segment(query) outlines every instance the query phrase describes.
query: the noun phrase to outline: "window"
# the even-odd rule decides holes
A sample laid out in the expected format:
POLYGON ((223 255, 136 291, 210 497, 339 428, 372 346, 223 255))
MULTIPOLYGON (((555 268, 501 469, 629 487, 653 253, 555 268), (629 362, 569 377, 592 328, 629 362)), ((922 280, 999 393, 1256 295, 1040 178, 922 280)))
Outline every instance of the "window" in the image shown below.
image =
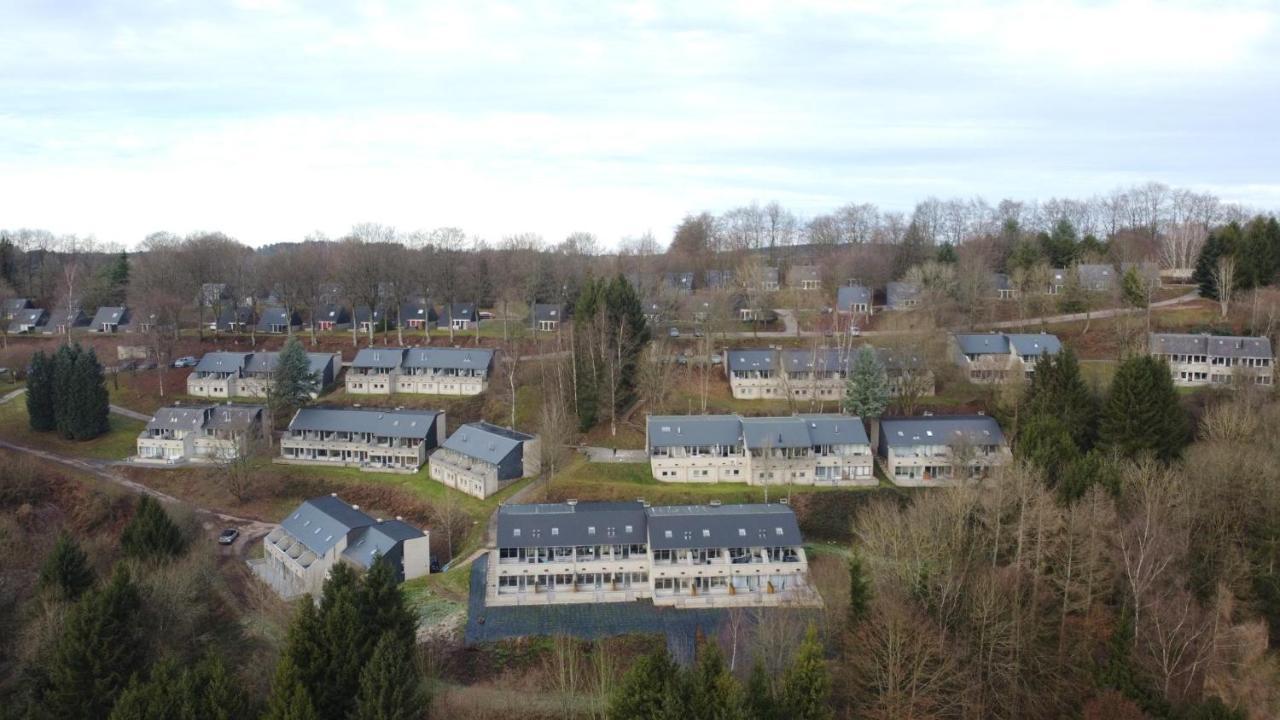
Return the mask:
POLYGON ((551 535, 554 536, 558 536, 558 528, 553 527, 552 529, 551 527, 551 535))
POLYGON ((587 528, 589 536, 590 535, 595 535, 596 530, 594 526, 590 526, 587 528))

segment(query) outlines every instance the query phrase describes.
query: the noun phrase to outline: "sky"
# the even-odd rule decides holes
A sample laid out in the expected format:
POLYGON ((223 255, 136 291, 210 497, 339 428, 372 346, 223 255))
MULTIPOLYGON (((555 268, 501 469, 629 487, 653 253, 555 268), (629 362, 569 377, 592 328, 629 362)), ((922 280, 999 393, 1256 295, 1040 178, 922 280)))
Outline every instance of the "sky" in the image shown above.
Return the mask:
POLYGON ((832 0, 651 2, 388 2, 3 0, 0 4, 0 227, 38 227, 132 247, 152 232, 223 231, 251 245, 299 240, 315 231, 338 237, 357 223, 377 222, 408 231, 452 225, 489 239, 531 231, 553 242, 576 230, 595 233, 605 247, 649 231, 664 242, 684 214, 776 200, 806 218, 854 201, 907 211, 922 197, 1082 197, 1149 180, 1218 193, 1224 200, 1280 208, 1280 2, 837 2, 832 0))

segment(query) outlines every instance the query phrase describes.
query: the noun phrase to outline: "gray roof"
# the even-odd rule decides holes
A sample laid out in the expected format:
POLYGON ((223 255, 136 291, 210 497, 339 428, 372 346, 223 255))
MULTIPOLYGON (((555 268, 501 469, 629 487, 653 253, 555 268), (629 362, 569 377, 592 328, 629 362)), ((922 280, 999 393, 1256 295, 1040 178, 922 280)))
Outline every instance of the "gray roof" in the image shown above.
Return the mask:
POLYGON ((403 367, 410 368, 467 369, 488 369, 493 362, 494 350, 485 348, 414 348, 409 350, 403 361, 403 367))
POLYGON ((158 409, 147 425, 147 429, 191 430, 204 428, 240 430, 248 428, 257 422, 265 408, 255 405, 205 405, 173 406, 158 409))
POLYGON ((9 298, 4 301, 3 308, 6 314, 16 313, 17 311, 29 308, 32 304, 28 298, 9 298))
POLYGON ((258 329, 264 330, 274 326, 292 325, 300 325, 296 318, 296 313, 287 313, 284 307, 276 306, 272 306, 263 310, 257 326, 258 329))
MULTIPOLYGON (((262 373, 273 372, 278 364, 280 352, 275 351, 252 353, 247 360, 245 367, 245 372, 262 373)), ((317 375, 323 373, 325 367, 334 361, 334 355, 330 353, 310 353, 306 353, 308 359, 310 372, 317 375)))
POLYGON ((732 270, 708 270, 705 275, 706 279, 706 285, 711 288, 721 289, 727 287, 732 284, 734 276, 732 270))
POLYGON ((713 506, 701 505, 652 507, 646 511, 649 527, 649 542, 652 549, 666 549, 778 546, 795 546, 803 543, 794 512, 789 507, 779 504, 713 506))
POLYGON ((325 321, 337 323, 350 323, 350 314, 344 306, 333 303, 329 303, 318 312, 313 319, 317 321, 325 321))
POLYGON ((808 425, 808 434, 813 445, 830 445, 853 444, 869 445, 870 441, 860 417, 832 414, 811 414, 797 416, 808 425))
POLYGON ((1082 285, 1087 289, 1100 290, 1109 288, 1115 283, 1117 276, 1117 271, 1115 267, 1109 264, 1078 264, 1076 268, 1077 275, 1082 285))
POLYGON ((811 446, 807 423, 798 417, 788 418, 741 418, 743 437, 748 448, 799 448, 811 446))
POLYGON ((530 435, 481 421, 466 424, 457 429, 442 445, 443 447, 490 464, 496 464, 503 460, 510 452, 522 443, 535 438, 530 435))
POLYGON ((564 319, 564 306, 557 304, 551 304, 537 303, 533 306, 532 317, 534 321, 560 321, 564 319))
POLYGON ((1055 334, 1041 333, 1032 334, 1007 334, 1006 337, 1015 353, 1024 356, 1037 356, 1045 354, 1056 355, 1061 352, 1062 347, 1060 339, 1055 334))
POLYGON ((314 553, 322 556, 355 529, 367 527, 375 523, 374 518, 333 496, 323 496, 306 500, 280 523, 283 529, 314 553))
POLYGON ((786 370, 793 373, 798 372, 817 371, 817 372, 846 370, 850 362, 852 355, 846 355, 841 350, 833 348, 819 348, 815 351, 811 350, 782 350, 782 362, 786 370))
POLYGON ((1212 357, 1245 358, 1274 358, 1270 339, 1266 337, 1220 336, 1197 334, 1152 333, 1149 338, 1150 353, 1156 354, 1205 355, 1212 357))
POLYGON ((776 350, 768 349, 749 349, 745 350, 728 350, 728 362, 730 370, 778 370, 779 366, 776 350))
POLYGON ((463 319, 470 321, 477 321, 478 316, 476 307, 474 303, 453 303, 444 305, 444 318, 451 320, 454 318, 463 319))
POLYGON ((889 308, 897 308, 906 301, 918 297, 920 293, 920 287, 912 283, 902 282, 889 282, 886 287, 886 301, 889 308))
POLYGON ((867 287, 860 285, 840 287, 837 292, 837 310, 848 312, 854 304, 862 304, 871 305, 872 301, 872 291, 867 287))
POLYGON ((425 300, 412 300, 402 304, 400 311, 400 320, 406 323, 411 320, 423 320, 429 322, 433 322, 437 320, 438 316, 434 306, 425 300))
POLYGON ((211 428, 223 428, 235 430, 247 429, 256 423, 264 411, 264 406, 249 405, 226 404, 214 406, 208 425, 211 428))
POLYGON ((671 447, 700 445, 738 445, 741 435, 741 419, 735 415, 705 415, 701 416, 651 416, 647 418, 648 434, 648 442, 651 447, 671 447))
POLYGON ((992 273, 992 279, 993 285, 996 290, 1012 290, 1013 288, 1012 282, 1010 276, 1005 273, 992 273))
POLYGON ((1027 334, 979 333, 955 333, 954 337, 960 352, 967 355, 1006 355, 1012 352, 1018 355, 1029 356, 1036 356, 1044 354, 1055 355, 1061 351, 1061 342, 1057 336, 1047 333, 1027 334))
POLYGON ((626 544, 646 543, 646 515, 641 502, 585 502, 572 505, 567 503, 551 504, 503 505, 498 508, 497 547, 527 547, 626 544))
MULTIPOLYGON (((368 306, 357 306, 354 313, 355 322, 360 323, 369 322, 370 310, 368 306)), ((373 310, 373 322, 376 323, 383 321, 384 317, 384 312, 382 308, 377 308, 373 310)))
POLYGON ((883 442, 893 447, 921 445, 946 445, 961 439, 975 445, 1003 444, 1004 438, 998 423, 992 417, 977 415, 955 415, 951 416, 929 416, 881 419, 880 431, 883 442))
POLYGON ((209 352, 204 355, 194 369, 198 372, 239 372, 244 368, 252 354, 235 352, 209 352))
POLYGON ((85 314, 78 308, 73 309, 62 306, 57 308, 52 312, 43 329, 44 333, 53 333, 58 325, 82 326, 85 322, 85 314))
POLYGON ((923 356, 919 353, 903 350, 884 348, 874 348, 876 355, 887 370, 912 370, 923 369, 927 367, 923 356))
POLYGON ((815 265, 799 265, 789 268, 787 277, 788 283, 793 285, 798 284, 804 281, 811 281, 820 280, 820 268, 815 265))
POLYGON ((215 322, 216 327, 222 330, 231 329, 233 324, 249 324, 252 320, 253 314, 251 308, 243 306, 236 307, 228 306, 223 308, 215 322))
POLYGON ((961 353, 968 355, 989 355, 993 354, 1006 355, 1010 353, 1010 346, 1007 338, 1004 334, 986 333, 971 334, 957 333, 953 336, 961 353))
POLYGON ((146 426, 148 430, 162 429, 169 430, 193 430, 203 428, 206 420, 206 416, 211 406, 207 405, 191 405, 193 406, 167 407, 159 408, 146 426))
POLYGON ((366 569, 371 567, 375 557, 387 557, 400 544, 406 541, 424 537, 424 532, 400 520, 385 520, 368 526, 354 529, 349 536, 347 546, 342 553, 343 557, 366 569))
POLYGON ((668 272, 663 274, 663 282, 669 287, 680 290, 692 290, 694 285, 694 272, 668 272))
POLYGON ((309 407, 298 410, 289 425, 289 430, 305 430, 335 432, 361 432, 372 433, 377 436, 425 439, 441 412, 435 411, 419 410, 350 409, 309 407))
POLYGON ((125 307, 100 307, 95 314, 91 323, 92 329, 99 329, 105 324, 114 324, 118 325, 127 322, 127 311, 125 307))
POLYGON ((22 325, 38 326, 42 324, 46 314, 45 310, 36 308, 30 309, 21 309, 14 311, 12 321, 9 326, 9 332, 17 332, 22 325))
POLYGON ((394 369, 400 367, 404 361, 405 348, 366 348, 359 351, 351 364, 352 368, 387 369, 394 369))

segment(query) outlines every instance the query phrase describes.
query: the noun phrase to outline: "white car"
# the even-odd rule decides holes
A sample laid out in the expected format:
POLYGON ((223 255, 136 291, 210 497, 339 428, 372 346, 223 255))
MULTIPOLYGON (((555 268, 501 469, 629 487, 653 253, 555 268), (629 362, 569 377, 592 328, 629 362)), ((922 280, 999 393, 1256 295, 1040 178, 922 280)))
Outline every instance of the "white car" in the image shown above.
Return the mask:
POLYGON ((177 368, 194 367, 198 364, 198 360, 192 356, 186 356, 175 359, 172 364, 172 367, 177 368))

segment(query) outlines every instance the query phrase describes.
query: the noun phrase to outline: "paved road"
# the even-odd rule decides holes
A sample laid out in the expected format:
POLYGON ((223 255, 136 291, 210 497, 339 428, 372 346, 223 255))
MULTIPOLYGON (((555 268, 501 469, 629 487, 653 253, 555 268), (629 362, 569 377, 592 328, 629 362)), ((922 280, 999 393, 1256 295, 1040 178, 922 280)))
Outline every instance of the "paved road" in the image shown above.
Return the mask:
POLYGON ((0 397, 0 404, 6 403, 20 396, 26 392, 26 388, 19 388, 6 394, 2 397, 0 397))
POLYGON ((112 404, 108 406, 110 411, 119 415, 144 422, 149 422, 152 418, 152 416, 148 415, 112 404))
MULTIPOLYGON (((1030 325, 1051 324, 1110 318, 1122 315, 1135 314, 1146 312, 1143 308, 1113 308, 1099 310, 1088 313, 1076 313, 997 322, 976 325, 977 329, 1001 329, 1021 327, 1030 325)), ((1192 291, 1183 295, 1163 301, 1152 303, 1150 308, 1157 309, 1172 307, 1199 299, 1199 291, 1192 291)))
POLYGON ((648 457, 644 449, 614 449, 605 447, 583 446, 578 449, 586 456, 590 462, 601 463, 610 463, 614 462, 627 463, 643 463, 648 462, 648 457))

